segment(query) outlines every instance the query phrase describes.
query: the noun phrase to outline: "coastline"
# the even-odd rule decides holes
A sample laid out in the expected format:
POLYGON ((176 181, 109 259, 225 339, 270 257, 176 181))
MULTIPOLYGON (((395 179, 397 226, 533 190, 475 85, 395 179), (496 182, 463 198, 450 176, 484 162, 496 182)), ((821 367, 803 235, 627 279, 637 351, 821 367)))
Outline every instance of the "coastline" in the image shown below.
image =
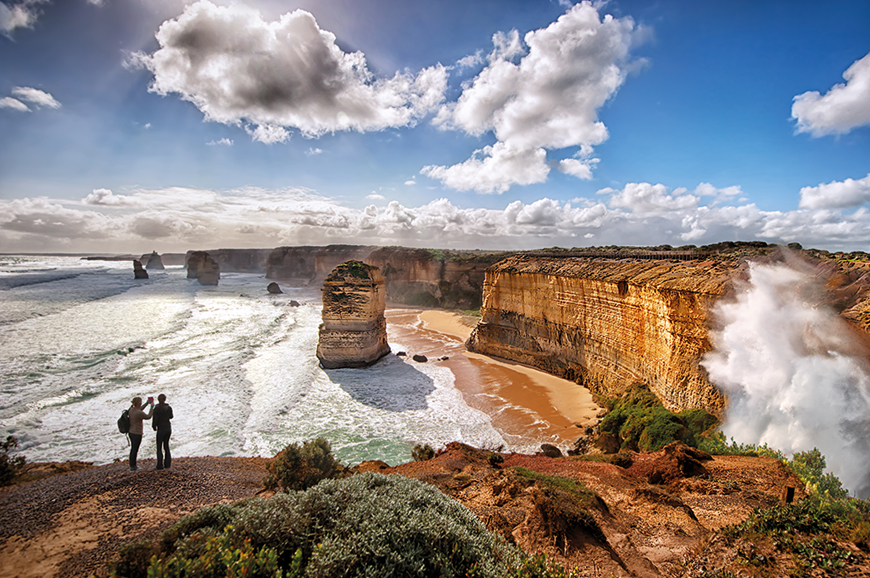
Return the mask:
POLYGON ((388 309, 388 331, 399 329, 401 324, 411 324, 417 329, 413 332, 403 332, 402 336, 425 352, 433 348, 427 337, 450 346, 450 359, 441 362, 452 370, 456 378, 456 386, 462 393, 468 404, 490 415, 496 428, 509 440, 518 442, 524 439, 534 438, 565 447, 582 435, 585 428, 597 422, 597 415, 601 408, 593 401, 591 393, 585 388, 573 382, 512 361, 494 358, 466 351, 464 345, 473 328, 466 324, 459 313, 435 309, 388 309))

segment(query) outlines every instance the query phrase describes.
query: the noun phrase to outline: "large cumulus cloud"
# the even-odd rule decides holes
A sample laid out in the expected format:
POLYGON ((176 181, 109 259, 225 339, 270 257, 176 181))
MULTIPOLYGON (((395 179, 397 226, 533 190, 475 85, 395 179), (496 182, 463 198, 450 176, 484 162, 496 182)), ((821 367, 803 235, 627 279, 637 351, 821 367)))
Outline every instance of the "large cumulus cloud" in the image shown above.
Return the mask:
POLYGON ((472 158, 452 166, 429 165, 423 168, 422 173, 442 181, 451 188, 501 194, 514 184, 529 184, 545 181, 552 165, 569 174, 588 179, 596 159, 591 159, 592 147, 608 139, 607 127, 598 119, 598 110, 622 86, 629 68, 629 50, 636 32, 632 18, 601 17, 592 3, 584 2, 574 6, 548 27, 526 33, 522 42, 517 32, 496 35, 488 64, 463 91, 458 101, 442 106, 434 122, 442 128, 460 130, 477 137, 492 132, 497 142, 476 152, 472 158), (564 149, 579 146, 576 157, 548 163, 546 151, 564 149))
POLYGON ((847 83, 834 85, 823 97, 818 91, 809 91, 795 97, 791 117, 797 121, 796 132, 807 132, 816 137, 832 134, 847 133, 857 127, 870 125, 870 52, 855 62, 842 74, 847 83))
POLYGON ((447 80, 447 70, 439 64, 415 74, 400 72, 389 78, 376 79, 368 69, 365 57, 361 52, 347 53, 339 47, 333 34, 320 28, 311 13, 301 10, 285 14, 275 21, 265 21, 258 11, 240 4, 217 6, 206 0, 202 0, 186 7, 181 15, 162 24, 156 35, 160 48, 152 54, 135 54, 130 62, 146 67, 154 76, 150 90, 162 95, 174 93, 196 105, 209 120, 232 125, 244 125, 255 140, 270 143, 286 140, 292 127, 310 137, 328 132, 346 130, 366 131, 411 125, 442 102, 447 80))

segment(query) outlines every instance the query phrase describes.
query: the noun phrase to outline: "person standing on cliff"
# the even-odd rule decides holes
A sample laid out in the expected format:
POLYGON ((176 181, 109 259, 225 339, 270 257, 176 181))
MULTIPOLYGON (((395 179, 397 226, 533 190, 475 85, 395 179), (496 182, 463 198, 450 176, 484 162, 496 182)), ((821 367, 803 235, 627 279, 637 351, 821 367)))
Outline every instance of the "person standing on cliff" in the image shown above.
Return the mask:
POLYGON ((169 441, 171 434, 171 425, 170 421, 173 417, 172 407, 165 403, 166 397, 162 392, 158 397, 158 404, 153 411, 153 415, 152 428, 156 431, 157 459, 157 464, 156 469, 159 470, 171 467, 171 456, 169 446, 169 441))
POLYGON ((129 435, 131 443, 129 458, 130 471, 137 471, 140 469, 136 464, 138 451, 141 444, 143 433, 143 420, 151 419, 153 411, 153 398, 148 398, 145 406, 151 405, 152 407, 147 413, 142 409, 142 398, 137 396, 132 399, 132 405, 129 411, 130 424, 129 431, 129 435))

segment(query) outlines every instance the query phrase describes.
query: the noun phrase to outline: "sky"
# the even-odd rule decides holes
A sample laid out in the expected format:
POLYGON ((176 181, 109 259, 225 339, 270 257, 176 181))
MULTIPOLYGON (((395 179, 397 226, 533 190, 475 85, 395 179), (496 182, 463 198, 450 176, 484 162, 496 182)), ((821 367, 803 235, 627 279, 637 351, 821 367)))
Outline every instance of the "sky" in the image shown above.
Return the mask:
POLYGON ((565 0, 70 0, 0 0, 0 252, 172 252, 196 249, 344 243, 468 249, 520 249, 622 245, 700 245, 730 240, 801 243, 805 248, 870 251, 870 1, 617 0, 575 3, 565 0))

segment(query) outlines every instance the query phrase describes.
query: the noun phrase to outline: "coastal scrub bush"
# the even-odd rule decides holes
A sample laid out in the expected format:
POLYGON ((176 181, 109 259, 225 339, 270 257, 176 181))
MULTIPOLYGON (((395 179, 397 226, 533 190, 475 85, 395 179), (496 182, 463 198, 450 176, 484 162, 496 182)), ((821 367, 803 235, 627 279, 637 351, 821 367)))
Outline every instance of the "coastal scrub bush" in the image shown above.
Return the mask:
POLYGON ((287 446, 276 455, 267 465, 268 474, 263 481, 264 485, 267 489, 296 490, 304 490, 337 473, 342 468, 333 456, 329 442, 323 438, 318 438, 301 445, 294 443, 287 446))
POLYGON ((412 459, 415 461, 426 461, 432 459, 435 455, 435 451, 427 444, 416 444, 412 450, 412 459))
POLYGON ((18 440, 13 436, 9 435, 4 442, 0 442, 0 486, 9 485, 22 469, 26 461, 24 456, 10 456, 8 452, 18 446, 18 440))
POLYGON ((179 551, 165 559, 156 558, 150 563, 147 576, 165 578, 276 578, 301 576, 298 565, 290 568, 286 574, 279 568, 276 550, 265 546, 255 549, 247 538, 240 547, 234 546, 230 534, 233 526, 228 526, 221 536, 192 536, 189 540, 189 549, 185 552, 179 551))
POLYGON ((619 398, 601 400, 609 411, 599 425, 599 431, 619 437, 622 449, 629 449, 647 451, 656 451, 674 441, 680 441, 692 446, 697 446, 700 435, 718 423, 715 417, 701 409, 691 409, 676 413, 667 410, 645 384, 638 383, 633 385, 619 398))
POLYGON ((326 480, 304 492, 279 493, 267 500, 256 498, 209 508, 181 521, 162 535, 163 556, 154 558, 148 577, 177 576, 168 572, 170 560, 175 560, 173 568, 185 567, 206 555, 214 559, 239 550, 262 560, 265 571, 280 570, 288 575, 328 578, 343 576, 496 577, 509 576, 522 558, 519 551, 488 530, 471 511, 430 485, 400 476, 365 473, 338 480, 326 480))

